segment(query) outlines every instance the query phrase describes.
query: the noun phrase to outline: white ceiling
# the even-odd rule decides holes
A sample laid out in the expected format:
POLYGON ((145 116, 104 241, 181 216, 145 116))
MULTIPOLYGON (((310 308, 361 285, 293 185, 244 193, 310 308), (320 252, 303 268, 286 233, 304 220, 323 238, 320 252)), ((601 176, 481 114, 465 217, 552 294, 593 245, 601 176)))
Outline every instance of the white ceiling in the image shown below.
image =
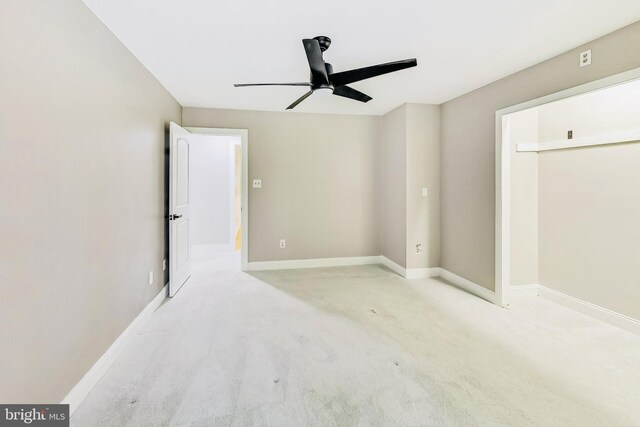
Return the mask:
POLYGON ((270 87, 234 88, 232 83, 308 81, 309 73, 301 38, 328 35, 333 42, 324 59, 334 65, 334 72, 412 57, 418 58, 418 67, 352 84, 374 98, 366 104, 334 96, 312 95, 294 111, 366 114, 383 114, 405 102, 438 104, 554 56, 640 19, 640 2, 636 0, 384 0, 326 0, 314 3, 295 0, 84 0, 89 7, 155 76, 183 106, 281 111, 307 90, 303 87, 270 87))

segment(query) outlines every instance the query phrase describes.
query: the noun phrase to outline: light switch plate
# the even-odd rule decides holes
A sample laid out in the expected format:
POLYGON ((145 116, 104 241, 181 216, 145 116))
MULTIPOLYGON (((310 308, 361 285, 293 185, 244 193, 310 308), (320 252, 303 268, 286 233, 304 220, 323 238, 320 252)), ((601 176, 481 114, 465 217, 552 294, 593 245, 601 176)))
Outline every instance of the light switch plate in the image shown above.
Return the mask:
POLYGON ((253 179, 253 188, 260 188, 262 187, 262 183, 261 179, 253 179))
POLYGON ((150 271, 148 275, 148 284, 151 285, 152 285, 154 280, 153 275, 153 271, 150 271))
POLYGON ((428 188, 424 187, 426 188, 422 188, 422 196, 424 197, 428 197, 428 188))

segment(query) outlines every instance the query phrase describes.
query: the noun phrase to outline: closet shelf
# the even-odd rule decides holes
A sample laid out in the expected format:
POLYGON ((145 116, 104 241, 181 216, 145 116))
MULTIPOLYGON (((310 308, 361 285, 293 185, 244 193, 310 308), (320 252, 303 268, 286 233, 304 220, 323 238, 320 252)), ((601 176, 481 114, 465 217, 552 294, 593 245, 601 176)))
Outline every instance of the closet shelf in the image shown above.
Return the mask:
POLYGON ((640 142, 640 129, 636 130, 626 131, 606 135, 594 136, 571 139, 551 141, 542 143, 520 143, 516 145, 517 152, 539 152, 544 151, 565 149, 603 145, 616 144, 635 142, 640 142))

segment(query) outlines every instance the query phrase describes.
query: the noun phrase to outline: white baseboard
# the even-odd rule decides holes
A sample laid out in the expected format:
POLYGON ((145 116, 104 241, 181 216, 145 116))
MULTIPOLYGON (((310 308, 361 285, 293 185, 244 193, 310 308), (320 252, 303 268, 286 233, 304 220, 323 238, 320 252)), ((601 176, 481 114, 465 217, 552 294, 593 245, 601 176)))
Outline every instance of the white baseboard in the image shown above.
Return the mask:
POLYGON ((536 284, 530 284, 526 285, 521 285, 511 286, 509 289, 509 293, 513 296, 528 296, 530 297, 535 296, 535 297, 539 296, 539 291, 540 285, 536 284))
POLYGON ((432 268, 414 268, 406 270, 406 278, 411 280, 412 279, 428 278, 439 277, 441 274, 441 268, 437 267, 432 268))
POLYGON ((403 267, 383 256, 364 256, 362 257, 351 257, 329 258, 273 261, 249 262, 247 271, 281 270, 332 267, 365 265, 382 264, 386 266, 403 277, 410 279, 437 277, 440 275, 440 268, 425 268, 407 269, 403 267))
POLYGON ((549 288, 539 285, 538 291, 540 296, 547 299, 608 323, 636 334, 640 334, 640 320, 621 314, 597 305, 579 299, 549 288))
POLYGON ((416 268, 408 269, 399 265, 385 256, 381 256, 381 263, 398 274, 405 278, 410 280, 424 278, 437 277, 441 274, 441 269, 437 267, 435 268, 416 268))
POLYGON ((640 335, 640 320, 618 313, 608 309, 549 288, 538 284, 531 284, 529 285, 519 285, 510 287, 509 292, 512 296, 539 296, 569 308, 580 312, 626 330, 640 335))
POLYGON ((166 297, 167 293, 167 285, 158 294, 140 313, 112 344, 107 350, 80 380, 64 398, 61 403, 70 405, 70 416, 74 412, 115 361, 125 347, 131 340, 144 323, 160 305, 166 297))
POLYGON ((398 274, 403 277, 406 277, 407 273, 407 269, 401 266, 388 258, 384 256, 380 256, 380 263, 398 274))
POLYGON ((495 304, 496 302, 496 297, 495 292, 448 271, 444 269, 440 269, 440 276, 441 278, 462 289, 485 300, 495 304))
POLYGON ((365 256, 361 257, 349 257, 331 258, 309 259, 293 260, 271 261, 249 262, 247 266, 247 271, 281 270, 292 269, 296 269, 317 268, 326 267, 349 266, 377 264, 382 263, 381 256, 365 256))

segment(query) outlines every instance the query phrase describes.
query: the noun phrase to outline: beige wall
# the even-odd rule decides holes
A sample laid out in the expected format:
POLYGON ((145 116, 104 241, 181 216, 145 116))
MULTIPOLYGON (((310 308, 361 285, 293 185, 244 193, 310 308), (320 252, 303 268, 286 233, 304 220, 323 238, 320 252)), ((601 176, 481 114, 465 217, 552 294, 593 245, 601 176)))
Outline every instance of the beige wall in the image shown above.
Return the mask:
POLYGON ((406 182, 407 262, 406 268, 416 268, 439 267, 440 263, 440 182, 440 106, 421 104, 406 104, 406 182), (416 250, 416 244, 422 244, 422 252, 417 255, 416 250), (426 198, 422 196, 422 188, 427 188, 428 194, 426 198))
POLYGON ((382 255, 401 266, 406 267, 407 226, 406 219, 406 162, 407 108, 405 104, 388 113, 382 117, 382 158, 381 162, 382 176, 382 183, 381 187, 382 199, 382 255))
POLYGON ((284 113, 190 108, 183 108, 183 125, 189 127, 245 128, 249 130, 249 179, 260 178, 263 182, 261 189, 249 189, 249 261, 262 261, 355 256, 383 255, 400 265, 407 268, 437 267, 439 262, 439 106, 406 104, 382 117, 284 113), (430 188, 430 198, 422 198, 421 187, 430 188), (416 243, 423 243, 423 252, 419 255, 414 252, 416 243), (287 249, 279 249, 280 238, 287 239, 287 249))
POLYGON ((439 267, 440 226, 439 219, 440 136, 439 132, 440 120, 439 106, 422 104, 404 104, 383 116, 382 159, 382 255, 405 268, 439 267), (425 186, 428 190, 428 197, 422 197, 422 190, 425 186), (416 244, 422 244, 422 251, 419 255, 416 251, 416 244))
POLYGON ((539 284, 538 270, 539 234, 538 225, 538 154, 534 152, 516 152, 517 143, 538 143, 538 108, 521 111, 507 116, 504 120, 509 120, 511 161, 510 170, 510 277, 512 286, 539 284))
POLYGON ((494 289, 495 277, 495 112, 500 109, 627 70, 640 67, 640 23, 636 23, 604 37, 448 102, 441 106, 441 214, 442 234, 441 239, 442 267, 489 289, 494 289), (578 68, 578 54, 586 48, 593 50, 593 65, 582 68, 578 68))
POLYGON ((380 178, 381 118, 374 116, 366 116, 244 111, 195 108, 183 108, 183 125, 189 127, 243 128, 249 130, 249 179, 262 178, 262 189, 249 188, 249 262, 337 257, 371 256, 381 254, 380 178), (287 239, 287 248, 279 249, 279 239, 287 239))
POLYGON ((0 180, 4 187, 0 211, 0 343, 0 402, 59 402, 163 286, 164 160, 165 127, 170 120, 180 122, 180 106, 131 54, 80 1, 3 0, 0 4, 0 180), (147 283, 147 273, 153 269, 156 281, 151 287, 147 283))

